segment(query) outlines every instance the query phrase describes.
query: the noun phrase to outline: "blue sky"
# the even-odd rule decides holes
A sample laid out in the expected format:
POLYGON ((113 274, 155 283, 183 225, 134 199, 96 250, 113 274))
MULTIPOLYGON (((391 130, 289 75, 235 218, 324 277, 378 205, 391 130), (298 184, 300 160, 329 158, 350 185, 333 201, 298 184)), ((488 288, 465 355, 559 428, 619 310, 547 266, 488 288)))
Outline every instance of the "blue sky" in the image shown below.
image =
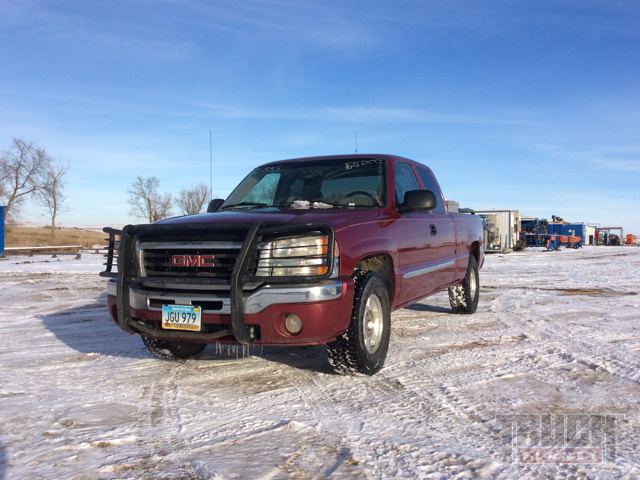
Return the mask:
MULTIPOLYGON (((209 129, 214 135, 214 193, 224 197, 251 168, 266 161, 299 156, 354 152, 354 131, 358 132, 360 152, 396 153, 431 165, 447 197, 471 208, 519 208, 524 215, 549 217, 554 214, 576 221, 625 226, 625 231, 640 231, 640 1, 459 2, 455 1, 202 1, 196 0, 105 2, 0 2, 0 148, 7 148, 13 136, 35 141, 71 169, 67 178, 68 211, 61 216, 62 224, 96 226, 131 222, 126 191, 136 176, 158 176, 163 190, 174 192, 201 181, 208 183, 209 129)), ((43 224, 47 219, 35 208, 25 208, 26 218, 43 224)))

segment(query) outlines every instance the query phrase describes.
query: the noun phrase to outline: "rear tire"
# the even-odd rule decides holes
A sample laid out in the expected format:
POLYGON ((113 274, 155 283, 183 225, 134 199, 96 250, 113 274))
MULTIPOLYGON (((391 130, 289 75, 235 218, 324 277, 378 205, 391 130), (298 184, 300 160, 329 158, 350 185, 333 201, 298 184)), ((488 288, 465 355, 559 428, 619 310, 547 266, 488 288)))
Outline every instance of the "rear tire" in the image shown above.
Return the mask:
POLYGON ((141 335, 143 343, 152 354, 158 358, 166 360, 183 359, 194 357, 203 351, 207 344, 184 342, 175 342, 156 339, 145 335, 141 335))
POLYGON ((389 294, 384 281, 380 276, 373 272, 357 273, 355 279, 355 291, 351 322, 347 331, 334 342, 327 345, 327 354, 329 361, 337 374, 347 375, 358 373, 373 375, 383 367, 388 350, 390 334, 390 305, 389 294))
POLYGON ((470 255, 467 271, 466 275, 461 284, 448 289, 450 305, 454 312, 460 314, 472 314, 476 312, 479 300, 479 291, 480 287, 478 266, 474 255, 470 255))

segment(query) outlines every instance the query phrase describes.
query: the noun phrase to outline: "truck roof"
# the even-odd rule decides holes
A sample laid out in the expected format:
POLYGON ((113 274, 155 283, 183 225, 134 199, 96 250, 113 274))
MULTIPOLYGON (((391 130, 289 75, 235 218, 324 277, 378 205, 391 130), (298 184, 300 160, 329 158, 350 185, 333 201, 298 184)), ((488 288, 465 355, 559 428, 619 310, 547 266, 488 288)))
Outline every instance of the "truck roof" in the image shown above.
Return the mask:
POLYGON ((376 158, 394 161, 404 161, 412 163, 420 163, 401 156, 389 154, 367 153, 359 153, 357 154, 349 154, 335 155, 317 156, 294 158, 274 161, 263 164, 266 165, 284 163, 290 163, 309 162, 321 160, 336 160, 345 159, 352 160, 376 158))

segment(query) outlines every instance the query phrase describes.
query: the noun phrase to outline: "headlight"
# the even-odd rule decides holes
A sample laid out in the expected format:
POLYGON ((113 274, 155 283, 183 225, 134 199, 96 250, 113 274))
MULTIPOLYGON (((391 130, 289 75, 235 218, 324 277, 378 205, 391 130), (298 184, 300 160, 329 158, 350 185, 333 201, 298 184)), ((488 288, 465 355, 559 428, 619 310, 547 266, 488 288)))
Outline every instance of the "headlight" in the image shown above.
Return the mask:
POLYGON ((309 236, 280 239, 270 241, 261 246, 256 277, 283 276, 318 276, 325 275, 329 270, 328 254, 329 250, 329 237, 325 235, 309 235, 309 236))

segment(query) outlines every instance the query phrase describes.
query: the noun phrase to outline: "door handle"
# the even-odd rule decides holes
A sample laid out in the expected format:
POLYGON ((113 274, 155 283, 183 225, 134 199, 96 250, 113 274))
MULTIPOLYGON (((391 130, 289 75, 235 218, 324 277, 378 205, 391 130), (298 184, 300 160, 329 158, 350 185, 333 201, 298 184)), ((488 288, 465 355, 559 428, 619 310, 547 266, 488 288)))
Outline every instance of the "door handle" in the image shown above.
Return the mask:
POLYGON ((437 234, 437 228, 435 224, 430 224, 429 227, 430 233, 433 237, 434 236, 437 234))

